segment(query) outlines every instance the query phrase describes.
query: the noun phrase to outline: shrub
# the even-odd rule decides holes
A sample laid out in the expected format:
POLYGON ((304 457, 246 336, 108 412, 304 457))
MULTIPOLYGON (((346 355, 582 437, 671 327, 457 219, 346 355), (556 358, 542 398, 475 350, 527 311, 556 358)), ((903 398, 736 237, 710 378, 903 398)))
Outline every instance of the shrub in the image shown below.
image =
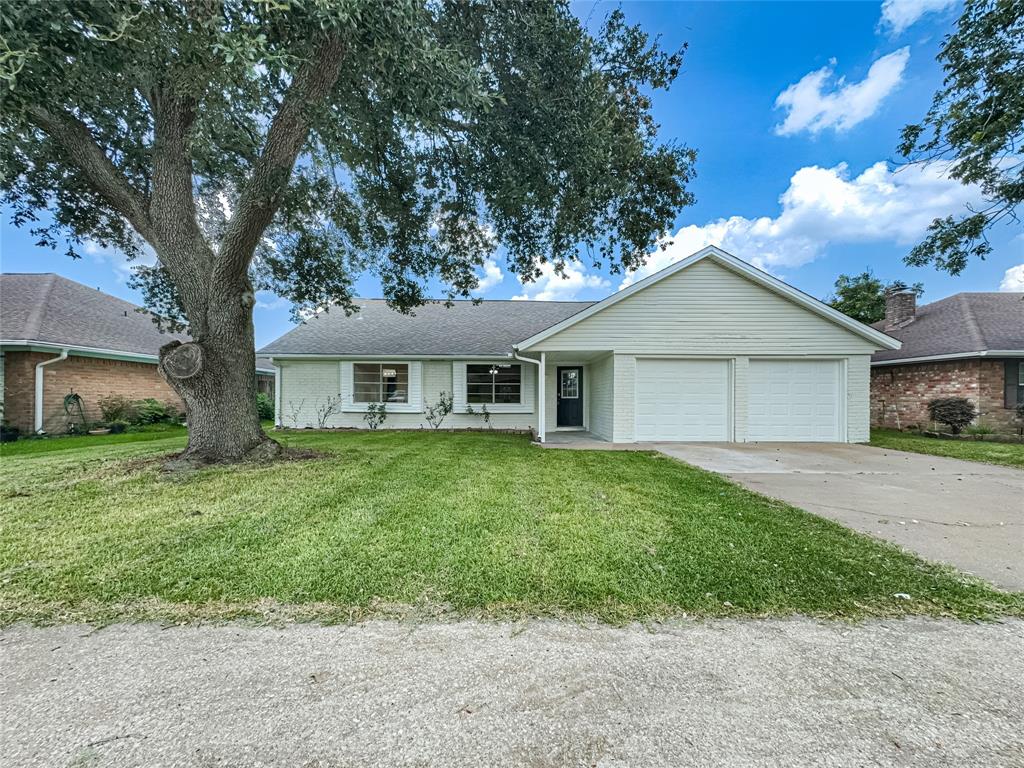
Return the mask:
POLYGON ((124 396, 115 394, 100 398, 97 402, 104 422, 112 422, 117 421, 132 422, 137 418, 137 414, 135 405, 131 400, 124 396))
POLYGON ((428 407, 425 413, 425 419, 430 426, 434 429, 438 429, 443 421, 453 410, 453 398, 451 394, 443 390, 439 395, 439 399, 437 403, 428 407))
POLYGON ((265 393, 259 392, 256 396, 256 404, 259 420, 273 420, 275 415, 274 404, 273 399, 265 393))
POLYGON ((941 424, 948 426, 953 434, 958 434, 977 417, 977 412, 973 403, 966 398, 956 397, 934 399, 928 403, 928 411, 931 419, 941 424))
POLYGON ((323 429, 327 428, 327 424, 331 417, 336 414, 341 412, 343 403, 340 393, 338 396, 331 395, 327 397, 325 401, 316 407, 318 429, 323 429))
POLYGON ((485 403, 482 405, 480 411, 476 411, 471 405, 467 404, 466 409, 466 413, 470 415, 476 415, 478 414, 482 416, 486 427, 490 428, 491 415, 485 403))
POLYGON ((386 419, 386 403, 370 403, 363 418, 370 430, 376 430, 386 419))
POLYGON ((120 434, 125 432, 128 426, 128 423, 124 421, 112 421, 107 424, 111 434, 120 434))
POLYGON ((172 405, 158 401, 154 398, 148 398, 134 402, 134 407, 137 414, 131 423, 138 424, 176 423, 179 419, 178 410, 172 405))

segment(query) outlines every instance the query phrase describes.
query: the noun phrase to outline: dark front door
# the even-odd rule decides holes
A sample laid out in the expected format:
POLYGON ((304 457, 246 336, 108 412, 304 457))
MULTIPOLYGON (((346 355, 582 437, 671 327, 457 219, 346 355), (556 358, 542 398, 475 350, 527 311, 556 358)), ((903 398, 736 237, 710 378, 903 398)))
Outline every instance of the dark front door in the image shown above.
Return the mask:
POLYGON ((557 427, 583 426, 583 367, 557 367, 557 427))

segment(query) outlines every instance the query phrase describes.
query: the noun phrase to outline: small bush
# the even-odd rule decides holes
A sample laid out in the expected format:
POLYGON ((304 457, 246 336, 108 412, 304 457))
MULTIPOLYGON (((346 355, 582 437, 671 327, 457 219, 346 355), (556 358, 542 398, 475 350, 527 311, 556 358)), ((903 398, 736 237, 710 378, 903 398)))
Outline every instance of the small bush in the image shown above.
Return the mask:
POLYGON ((259 392, 256 396, 256 403, 259 420, 273 420, 275 416, 274 403, 272 398, 263 392, 259 392))
POLYGON ((425 419, 430 426, 434 429, 438 429, 443 421, 453 411, 453 398, 451 394, 446 391, 441 391, 438 402, 428 407, 425 414, 425 419))
POLYGON ((134 406, 136 415, 132 422, 134 424, 176 423, 180 417, 177 409, 172 405, 158 401, 154 398, 148 398, 141 400, 135 401, 134 406))
POLYGON ((977 411, 973 403, 966 398, 956 397, 934 399, 928 403, 928 411, 931 419, 941 424, 948 426, 953 434, 958 434, 977 417, 977 411))
POLYGON ((370 430, 375 430, 385 422, 386 418, 386 403, 370 403, 363 418, 370 430))
POLYGON ((137 416, 135 404, 125 396, 113 394, 99 399, 97 403, 101 412, 103 422, 109 422, 120 421, 129 422, 133 421, 137 416))
POLYGON ((112 421, 107 424, 111 434, 120 434, 125 432, 128 426, 128 423, 124 421, 112 421))

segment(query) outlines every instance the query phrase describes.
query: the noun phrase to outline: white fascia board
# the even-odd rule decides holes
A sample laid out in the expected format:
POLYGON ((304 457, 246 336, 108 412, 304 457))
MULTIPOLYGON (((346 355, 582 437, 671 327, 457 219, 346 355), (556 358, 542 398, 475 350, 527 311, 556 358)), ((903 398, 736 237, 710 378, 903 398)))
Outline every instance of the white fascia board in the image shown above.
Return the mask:
POLYGON ((622 290, 517 344, 515 349, 522 351, 614 304, 706 258, 710 258, 766 288, 878 345, 883 349, 895 350, 901 347, 900 341, 855 320, 814 298, 713 245, 704 248, 697 252, 622 290))
POLYGON ((1008 357, 1024 357, 1024 350, 983 350, 985 351, 954 353, 906 358, 901 358, 871 362, 872 367, 899 365, 919 363, 948 361, 960 359, 973 359, 987 357, 997 358, 1008 357))
MULTIPOLYGON (((58 352, 64 349, 68 350, 70 354, 80 353, 86 356, 123 359, 155 364, 159 363, 159 356, 150 354, 123 351, 70 344, 62 344, 51 342, 43 342, 28 340, 11 340, 1 339, 0 343, 1 347, 23 347, 54 351, 58 352)), ((275 369, 262 368, 257 366, 255 370, 259 373, 266 375, 275 375, 275 369)))
POLYGON ((268 353, 256 352, 260 356, 279 361, 295 360, 344 360, 365 361, 388 360, 491 360, 511 358, 514 354, 510 352, 503 354, 475 355, 456 354, 434 355, 409 354, 399 355, 359 354, 300 354, 268 353))
POLYGON ((77 345, 27 340, 8 340, 4 339, 0 341, 0 346, 20 346, 59 351, 65 349, 71 353, 80 352, 95 356, 127 358, 154 363, 158 362, 158 355, 130 352, 77 345))

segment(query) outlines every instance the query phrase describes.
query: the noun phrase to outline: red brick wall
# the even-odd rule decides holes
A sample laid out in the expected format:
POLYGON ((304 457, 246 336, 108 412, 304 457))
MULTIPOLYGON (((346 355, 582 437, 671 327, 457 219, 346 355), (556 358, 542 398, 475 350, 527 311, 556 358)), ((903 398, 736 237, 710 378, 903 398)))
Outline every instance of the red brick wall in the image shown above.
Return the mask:
POLYGON ((928 416, 927 405, 930 400, 942 397, 964 397, 972 401, 980 412, 977 423, 1000 430, 1012 430, 1014 426, 1014 411, 1004 407, 1004 360, 963 360, 873 367, 871 373, 871 422, 873 426, 935 428, 928 416))
MULTIPOLYGON (((155 364, 120 361, 71 355, 67 359, 44 367, 44 430, 51 433, 64 433, 67 428, 67 418, 63 409, 63 397, 72 392, 81 395, 87 420, 96 421, 102 418, 98 405, 98 399, 114 394, 122 395, 130 399, 154 398, 183 410, 183 403, 157 372, 155 364)), ((51 353, 7 351, 4 355, 4 417, 12 425, 27 433, 33 431, 35 364, 54 357, 51 353)))

